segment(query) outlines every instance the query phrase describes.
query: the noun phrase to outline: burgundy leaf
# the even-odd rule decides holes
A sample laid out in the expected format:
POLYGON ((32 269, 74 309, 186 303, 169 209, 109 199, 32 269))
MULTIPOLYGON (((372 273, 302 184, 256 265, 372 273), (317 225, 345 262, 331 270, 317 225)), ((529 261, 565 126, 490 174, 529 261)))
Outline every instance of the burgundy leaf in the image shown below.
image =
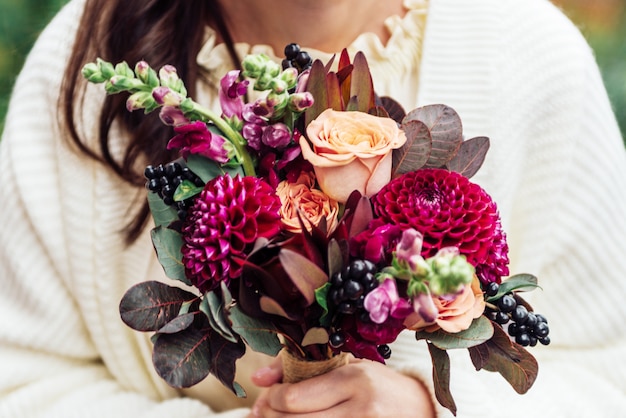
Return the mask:
POLYGON ((135 285, 126 291, 120 303, 119 310, 123 322, 130 327, 138 331, 157 331, 177 317, 183 304, 197 298, 197 296, 191 293, 177 287, 173 287, 157 281, 147 281, 135 285))
POLYGON ((366 57, 361 51, 356 53, 353 61, 354 69, 351 75, 351 85, 350 96, 355 97, 356 95, 358 101, 357 110, 362 112, 366 112, 375 105, 374 100, 374 94, 373 83, 366 57))
POLYGON ((430 131, 424 122, 417 120, 405 120, 401 126, 407 138, 406 142, 401 148, 394 150, 393 154, 392 173, 393 177, 422 168, 428 160, 431 153, 432 143, 430 131))
POLYGON ((328 281, 328 277, 324 271, 314 263, 307 258, 296 252, 285 248, 282 248, 279 254, 279 258, 282 266, 309 305, 315 302, 315 290, 323 285, 328 281))
POLYGON ((327 108, 328 98, 327 98, 326 75, 326 71, 323 63, 319 60, 315 60, 311 67, 307 84, 307 89, 316 99, 311 107, 306 110, 305 115, 305 126, 306 126, 327 108))
POLYGON ((470 357, 477 370, 483 369, 494 372, 500 373, 511 385, 516 392, 523 394, 527 392, 533 384, 538 374, 538 365, 536 359, 526 350, 519 344, 512 342, 504 330, 499 326, 494 326, 494 337, 483 344, 469 348, 470 357))
POLYGON ((433 380, 436 398, 442 406, 450 410, 455 417, 456 415, 457 408, 450 390, 450 362, 449 357, 446 351, 438 348, 432 344, 428 343, 428 347, 431 357, 433 368, 433 380))

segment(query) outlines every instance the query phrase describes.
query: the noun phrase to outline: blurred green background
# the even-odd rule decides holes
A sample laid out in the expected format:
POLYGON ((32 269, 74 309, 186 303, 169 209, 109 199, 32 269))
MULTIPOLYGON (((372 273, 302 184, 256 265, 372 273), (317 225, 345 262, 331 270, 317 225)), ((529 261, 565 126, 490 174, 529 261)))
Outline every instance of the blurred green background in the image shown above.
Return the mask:
MULTIPOLYGON (((595 51, 609 94, 624 136, 626 130, 626 0, 553 0, 579 27, 595 51)), ((68 0, 0 0, 0 133, 4 125, 4 117, 13 82, 22 65, 25 57, 40 31, 56 12, 68 0)))

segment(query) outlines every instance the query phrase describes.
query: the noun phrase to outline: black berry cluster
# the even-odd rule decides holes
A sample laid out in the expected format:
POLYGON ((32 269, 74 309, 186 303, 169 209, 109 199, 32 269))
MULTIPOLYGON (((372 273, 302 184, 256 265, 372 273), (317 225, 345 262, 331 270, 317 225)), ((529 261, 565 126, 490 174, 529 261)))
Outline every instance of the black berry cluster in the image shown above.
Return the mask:
POLYGON ((145 168, 144 174, 146 178, 146 188, 152 192, 157 193, 166 205, 176 207, 178 215, 181 220, 185 219, 187 215, 187 211, 193 202, 192 198, 181 201, 175 201, 174 196, 176 189, 184 180, 188 180, 196 186, 200 187, 204 184, 202 180, 186 167, 177 162, 171 162, 164 165, 160 165, 154 166, 150 165, 145 168))
POLYGON ((299 45, 295 43, 291 43, 286 46, 284 50, 285 59, 283 59, 282 64, 282 69, 292 68, 296 68, 299 73, 311 67, 312 63, 312 59, 309 54, 305 51, 301 50, 299 45))
MULTIPOLYGON (((544 345, 550 344, 549 329, 547 319, 542 315, 529 310, 524 304, 518 303, 518 299, 511 293, 506 293, 494 302, 492 307, 487 308, 486 312, 489 318, 503 327, 508 324, 508 334, 515 339, 517 343, 523 346, 536 346, 538 342, 544 345)), ((499 285, 492 282, 487 287, 485 291, 487 296, 494 296, 498 293, 499 285)))
MULTIPOLYGON (((376 266, 370 261, 357 259, 352 261, 340 272, 335 273, 331 278, 331 284, 328 294, 329 311, 334 312, 335 319, 332 324, 340 324, 334 327, 329 337, 329 343, 334 348, 340 348, 345 342, 346 335, 341 329, 342 319, 348 316, 354 316, 356 321, 366 322, 370 322, 369 313, 364 307, 364 300, 367 294, 378 287, 379 283, 375 276, 377 272, 376 266)), ((387 345, 380 345, 378 348, 379 353, 385 358, 389 358, 391 351, 387 345)))

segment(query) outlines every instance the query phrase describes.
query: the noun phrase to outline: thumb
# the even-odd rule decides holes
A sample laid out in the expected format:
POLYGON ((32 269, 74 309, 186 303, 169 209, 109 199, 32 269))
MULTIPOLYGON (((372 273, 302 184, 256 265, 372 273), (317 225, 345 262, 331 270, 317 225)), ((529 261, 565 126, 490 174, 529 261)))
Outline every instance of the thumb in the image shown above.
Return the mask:
POLYGON ((283 373, 281 357, 277 357, 271 364, 265 367, 261 368, 257 370, 251 375, 251 379, 254 384, 260 387, 268 387, 273 385, 282 381, 283 373))

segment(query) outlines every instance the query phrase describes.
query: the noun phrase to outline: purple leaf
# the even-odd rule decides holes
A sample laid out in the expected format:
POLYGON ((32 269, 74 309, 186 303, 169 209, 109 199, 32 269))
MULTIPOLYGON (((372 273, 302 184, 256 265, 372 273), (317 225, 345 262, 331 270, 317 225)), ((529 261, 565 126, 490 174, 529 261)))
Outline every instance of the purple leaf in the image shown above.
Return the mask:
POLYGON ((451 411, 454 416, 456 416, 457 407, 450 391, 450 361, 447 352, 438 348, 432 344, 428 343, 428 347, 431 357, 433 368, 433 380, 436 398, 441 405, 451 411))
POLYGON ((324 271, 309 259, 294 251, 283 248, 278 255, 282 266, 309 305, 315 303, 315 290, 323 285, 328 281, 328 277, 324 271))
POLYGON ((197 298, 197 296, 191 293, 176 287, 169 286, 163 283, 155 281, 146 281, 129 288, 122 298, 119 309, 122 320, 126 325, 138 331, 157 331, 177 317, 183 304, 197 298))
POLYGON ((489 147, 489 138, 485 137, 475 137, 461 143, 458 153, 456 154, 448 164, 449 170, 457 172, 468 178, 470 178, 477 173, 483 163, 489 147))
POLYGON ((417 120, 405 120, 401 126, 407 138, 406 142, 401 148, 394 150, 392 168, 393 166, 392 177, 420 169, 428 160, 431 154, 432 142, 430 131, 424 122, 417 120))

